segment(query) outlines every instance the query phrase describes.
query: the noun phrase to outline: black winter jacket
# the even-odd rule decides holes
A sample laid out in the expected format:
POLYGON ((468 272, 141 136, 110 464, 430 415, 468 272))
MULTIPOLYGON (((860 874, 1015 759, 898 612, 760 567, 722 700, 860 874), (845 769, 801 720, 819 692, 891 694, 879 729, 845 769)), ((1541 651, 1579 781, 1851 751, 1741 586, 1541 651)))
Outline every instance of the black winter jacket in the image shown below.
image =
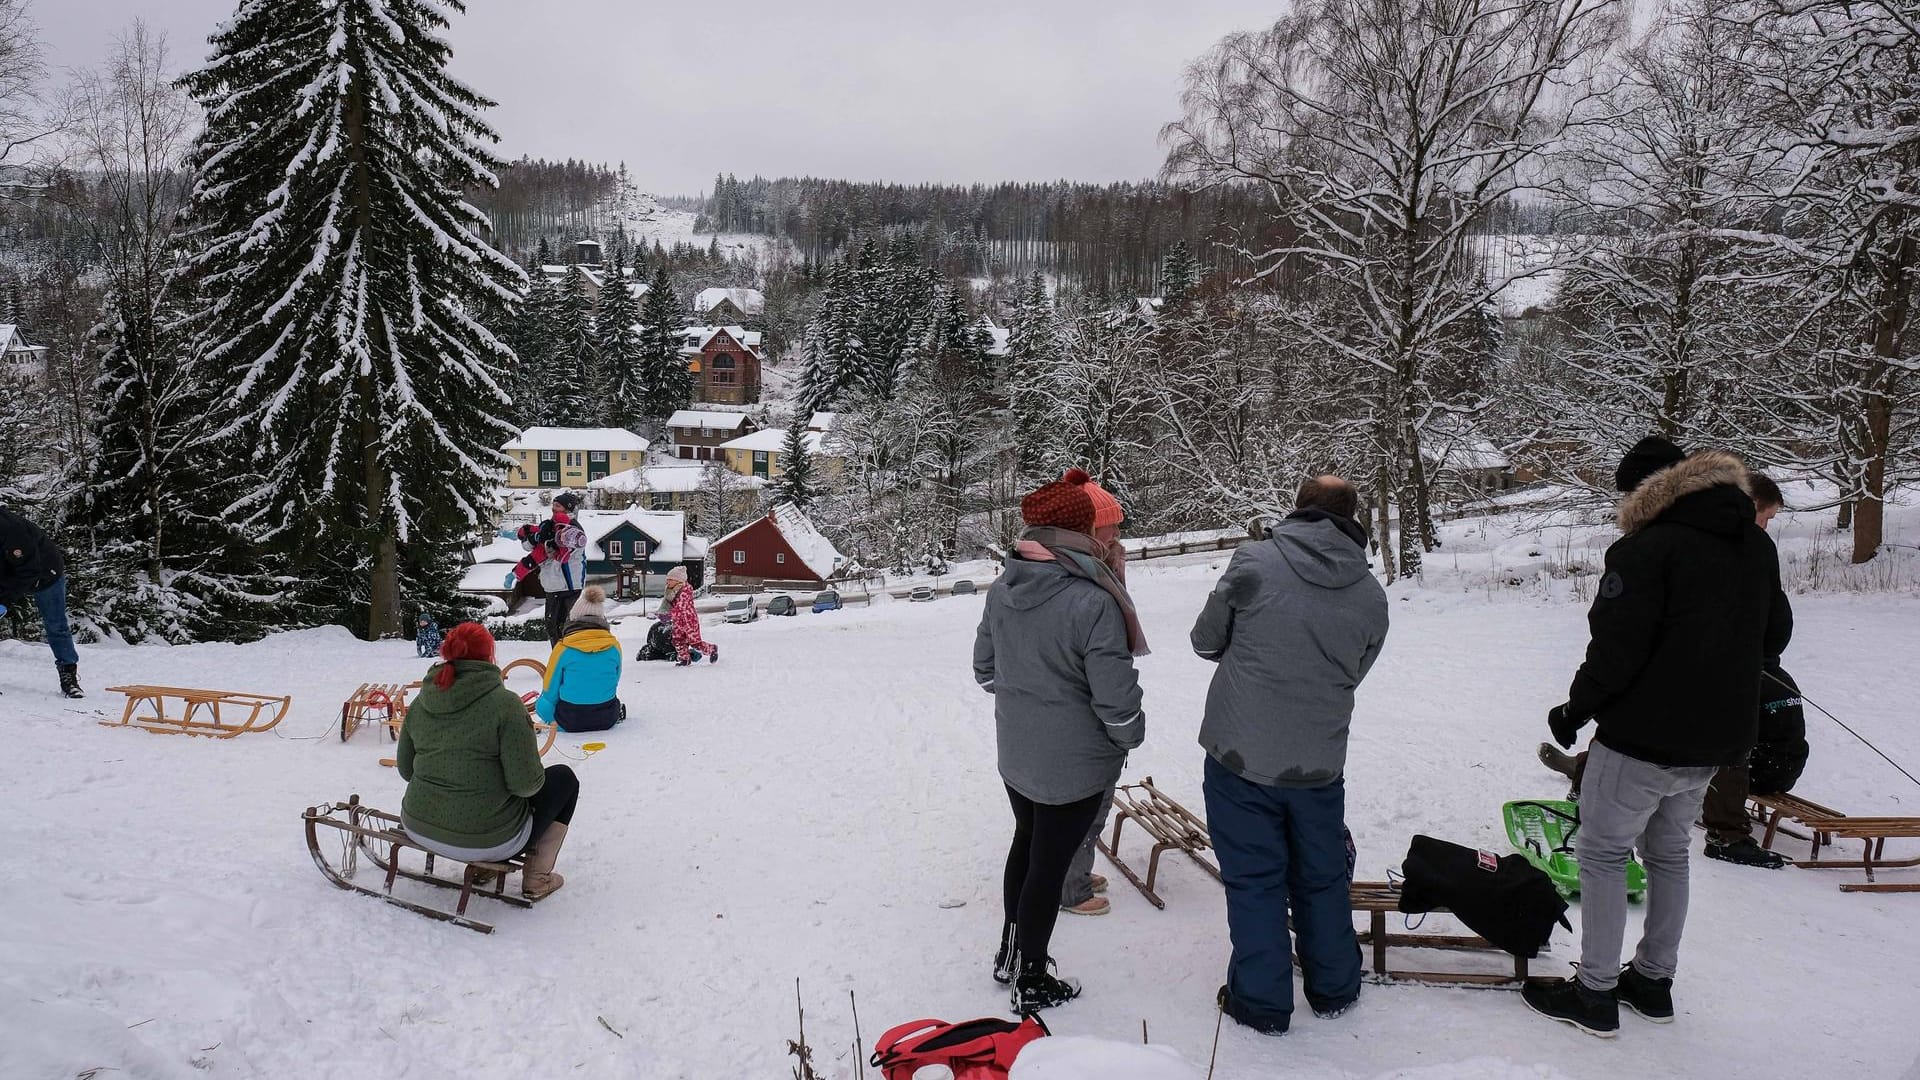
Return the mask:
POLYGON ((1576 718, 1598 720, 1598 741, 1619 753, 1662 766, 1720 766, 1743 764, 1756 741, 1762 663, 1784 650, 1789 624, 1784 619, 1776 547, 1754 521, 1754 505, 1745 490, 1746 470, 1738 458, 1719 452, 1702 452, 1652 476, 1622 502, 1618 514, 1623 537, 1608 550, 1599 593, 1590 611, 1591 644, 1569 692, 1569 711, 1576 718))
POLYGON ((0 602, 14 601, 52 585, 65 570, 64 559, 56 546, 39 528, 26 519, 0 507, 0 602))

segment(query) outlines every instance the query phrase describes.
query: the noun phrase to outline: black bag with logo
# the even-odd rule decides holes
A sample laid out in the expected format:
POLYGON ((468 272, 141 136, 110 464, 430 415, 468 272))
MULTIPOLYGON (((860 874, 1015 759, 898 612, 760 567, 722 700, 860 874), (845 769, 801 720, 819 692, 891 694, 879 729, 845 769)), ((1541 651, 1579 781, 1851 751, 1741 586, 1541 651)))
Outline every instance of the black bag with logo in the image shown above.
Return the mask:
POLYGON ((1489 943, 1519 958, 1533 958, 1548 944, 1555 923, 1572 929, 1565 916, 1568 907, 1548 876, 1518 854, 1499 856, 1423 835, 1415 835, 1404 863, 1398 910, 1404 913, 1419 913, 1445 909, 1489 943))
POLYGON ((1801 775, 1809 755, 1802 699, 1793 678, 1777 665, 1767 665, 1762 674, 1762 700, 1758 728, 1758 740, 1749 761, 1749 790, 1755 794, 1781 794, 1790 791, 1801 775))

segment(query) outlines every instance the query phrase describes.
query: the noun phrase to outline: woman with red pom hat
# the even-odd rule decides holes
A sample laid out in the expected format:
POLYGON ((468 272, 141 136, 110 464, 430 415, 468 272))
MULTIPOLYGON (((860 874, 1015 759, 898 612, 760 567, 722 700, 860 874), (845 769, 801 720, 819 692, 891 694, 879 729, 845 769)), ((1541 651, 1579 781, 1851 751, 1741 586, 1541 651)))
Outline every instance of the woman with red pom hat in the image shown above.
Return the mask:
POLYGON ((1073 468, 1057 483, 1043 486, 1022 500, 1023 532, 1002 574, 988 592, 975 646, 974 674, 981 687, 994 695, 999 767, 1017 823, 1003 880, 1004 924, 994 968, 995 979, 1012 985, 1012 1008, 1021 1012, 1063 1004, 1079 994, 1079 983, 1053 974, 1048 949, 1071 859, 1092 826, 1103 796, 1116 784, 1127 752, 1144 740, 1144 716, 1133 658, 1147 651, 1127 590, 1105 562, 1106 546, 1093 539, 1097 511, 1086 472, 1073 468))

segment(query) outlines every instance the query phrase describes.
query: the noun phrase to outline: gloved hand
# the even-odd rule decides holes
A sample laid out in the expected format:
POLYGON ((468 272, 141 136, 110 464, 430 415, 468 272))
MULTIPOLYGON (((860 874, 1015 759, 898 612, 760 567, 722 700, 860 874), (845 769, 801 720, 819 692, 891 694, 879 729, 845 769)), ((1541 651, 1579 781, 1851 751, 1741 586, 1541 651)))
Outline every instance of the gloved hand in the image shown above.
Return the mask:
POLYGON ((511 570, 506 575, 503 582, 503 587, 510 590, 515 588, 518 580, 515 572, 511 570))
POLYGON ((1575 744, 1578 732, 1586 724, 1586 718, 1573 718, 1568 704, 1562 704, 1549 711, 1548 724, 1555 740, 1563 749, 1571 749, 1575 744))

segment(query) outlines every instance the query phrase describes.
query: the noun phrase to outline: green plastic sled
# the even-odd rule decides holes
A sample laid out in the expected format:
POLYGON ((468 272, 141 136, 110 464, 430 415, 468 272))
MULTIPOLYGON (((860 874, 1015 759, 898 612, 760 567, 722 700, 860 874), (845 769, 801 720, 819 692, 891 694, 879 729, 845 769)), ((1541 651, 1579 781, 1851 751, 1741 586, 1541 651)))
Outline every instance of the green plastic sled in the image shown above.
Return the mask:
MULTIPOLYGON (((1575 898, 1580 890, 1578 865, 1574 850, 1574 841, 1579 825, 1579 812, 1577 803, 1559 800, 1516 800, 1502 806, 1507 835, 1515 849, 1532 864, 1547 874, 1563 898, 1575 898)), ((1627 868, 1627 888, 1629 901, 1638 902, 1644 898, 1646 887, 1645 870, 1637 860, 1630 857, 1627 868)))

